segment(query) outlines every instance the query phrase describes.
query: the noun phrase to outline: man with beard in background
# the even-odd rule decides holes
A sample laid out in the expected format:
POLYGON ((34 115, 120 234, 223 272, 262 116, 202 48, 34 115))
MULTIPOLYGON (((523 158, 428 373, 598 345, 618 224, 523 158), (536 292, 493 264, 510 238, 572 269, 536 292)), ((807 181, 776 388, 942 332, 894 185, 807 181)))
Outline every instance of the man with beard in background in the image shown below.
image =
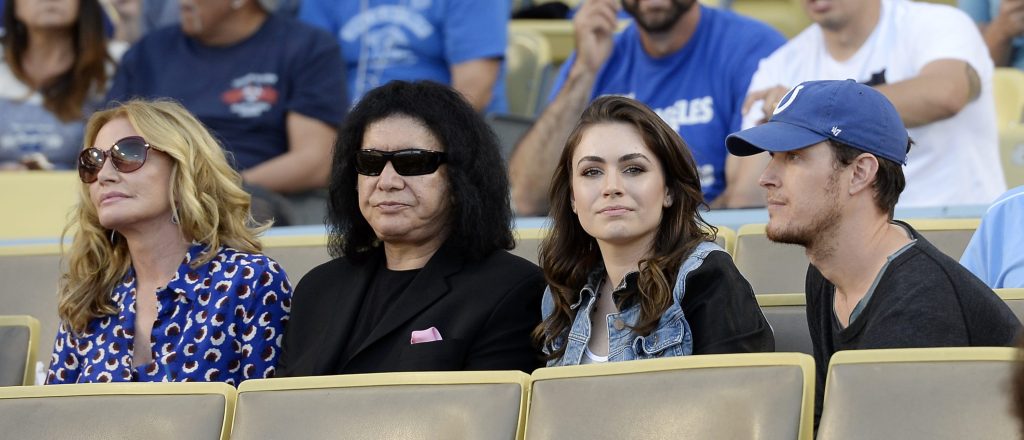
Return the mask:
POLYGON ((724 146, 725 136, 741 128, 741 108, 750 80, 760 61, 786 42, 783 36, 764 24, 729 12, 698 4, 696 0, 622 0, 621 5, 636 21, 616 36, 619 2, 615 0, 586 0, 574 19, 576 51, 565 63, 553 87, 548 107, 516 147, 510 159, 510 174, 513 202, 519 215, 542 215, 546 214, 549 182, 569 133, 590 101, 599 96, 612 94, 629 96, 648 105, 684 138, 696 159, 706 201, 716 206, 733 207, 763 205, 763 197, 753 177, 747 182, 733 182, 733 175, 750 175, 731 171, 742 164, 737 157, 729 157, 724 146))

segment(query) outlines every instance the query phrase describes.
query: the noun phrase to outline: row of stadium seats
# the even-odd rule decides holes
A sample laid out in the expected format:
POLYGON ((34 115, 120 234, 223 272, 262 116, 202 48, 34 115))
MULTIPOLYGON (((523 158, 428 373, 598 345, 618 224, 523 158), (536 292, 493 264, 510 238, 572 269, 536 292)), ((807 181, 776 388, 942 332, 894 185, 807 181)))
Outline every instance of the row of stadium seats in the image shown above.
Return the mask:
MULTIPOLYGON (((0 289, 0 309, 5 314, 22 314, 37 317, 41 322, 41 341, 47 341, 38 351, 38 359, 47 360, 49 355, 49 343, 54 338, 58 322, 56 314, 57 301, 56 294, 61 262, 57 243, 36 245, 0 246, 0 276, 5 282, 0 289)), ((742 225, 737 231, 727 227, 720 227, 717 242, 732 255, 737 266, 759 296, 803 292, 805 274, 808 263, 802 248, 770 242, 765 235, 763 224, 742 225)), ((271 235, 263 238, 264 252, 279 262, 287 271, 290 280, 295 283, 312 268, 330 259, 326 246, 326 236, 321 233, 306 235, 271 235)), ((910 223, 938 248, 955 259, 959 258, 979 223, 978 219, 933 219, 929 220, 911 220, 910 223)), ((536 263, 538 247, 547 230, 540 228, 522 228, 517 230, 517 247, 511 252, 536 263)))
MULTIPOLYGON (((0 423, 7 437, 32 439, 41 438, 256 439, 270 438, 349 439, 378 438, 427 439, 702 438, 811 439, 815 387, 813 358, 800 352, 693 356, 593 365, 537 369, 531 376, 520 372, 423 372, 249 380, 236 389, 221 383, 94 384, 0 388, 0 423)), ((818 439, 891 438, 908 439, 1017 438, 1018 424, 1009 410, 1008 386, 1019 350, 1008 348, 976 347, 853 351, 838 352, 831 360, 818 439)))
MULTIPOLYGON (((52 336, 48 339, 40 338, 40 322, 31 316, 20 315, 18 316, 0 316, 0 386, 21 385, 32 385, 35 380, 35 358, 47 362, 52 336)), ((763 313, 775 332, 776 351, 813 354, 806 318, 805 297, 802 293, 760 295, 757 298, 763 313)), ((1002 298, 1019 318, 1024 322, 1024 289, 996 289, 996 293, 1002 298)), ((50 335, 53 330, 47 329, 50 335)))

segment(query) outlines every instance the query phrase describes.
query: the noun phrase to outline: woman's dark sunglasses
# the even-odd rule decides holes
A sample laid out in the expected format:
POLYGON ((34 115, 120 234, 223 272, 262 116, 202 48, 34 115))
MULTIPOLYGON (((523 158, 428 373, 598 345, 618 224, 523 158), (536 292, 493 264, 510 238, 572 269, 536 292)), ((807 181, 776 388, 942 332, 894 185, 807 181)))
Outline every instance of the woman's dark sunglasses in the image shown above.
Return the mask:
POLYGON ((442 152, 419 149, 408 149, 390 152, 375 150, 359 150, 356 154, 355 166, 357 173, 369 176, 379 176, 390 160, 395 171, 401 176, 414 176, 432 174, 446 161, 446 154, 442 152))
POLYGON ((107 152, 96 148, 87 148, 80 153, 78 161, 78 170, 80 178, 84 183, 94 183, 98 178, 98 174, 109 156, 114 168, 121 173, 130 173, 142 168, 148 156, 148 152, 151 147, 142 137, 132 136, 117 141, 107 152))

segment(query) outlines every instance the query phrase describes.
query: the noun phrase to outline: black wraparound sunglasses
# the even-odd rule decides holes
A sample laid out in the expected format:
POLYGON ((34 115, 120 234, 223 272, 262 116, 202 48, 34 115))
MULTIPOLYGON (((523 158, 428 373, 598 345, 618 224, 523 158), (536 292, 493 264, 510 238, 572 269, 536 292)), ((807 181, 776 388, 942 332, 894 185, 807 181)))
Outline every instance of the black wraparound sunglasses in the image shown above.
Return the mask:
POLYGON ((369 176, 379 176, 388 162, 391 162, 395 172, 403 176, 415 176, 431 174, 435 172, 441 164, 446 163, 446 156, 444 152, 420 149, 408 149, 389 152, 369 149, 367 150, 359 150, 356 154, 355 166, 357 173, 369 176))
POLYGON ((80 178, 84 183, 94 183, 98 178, 98 174, 109 156, 114 168, 121 173, 130 173, 138 170, 143 166, 148 156, 148 152, 151 147, 141 136, 130 136, 117 141, 109 150, 105 151, 95 148, 86 148, 80 153, 78 161, 78 170, 80 178))

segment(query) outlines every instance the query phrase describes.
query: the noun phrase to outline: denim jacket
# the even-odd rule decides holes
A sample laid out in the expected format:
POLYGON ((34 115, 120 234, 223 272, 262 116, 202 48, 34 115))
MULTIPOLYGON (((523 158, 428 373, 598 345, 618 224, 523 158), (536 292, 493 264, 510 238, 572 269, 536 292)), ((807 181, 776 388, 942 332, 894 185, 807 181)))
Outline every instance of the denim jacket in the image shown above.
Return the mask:
MULTIPOLYGON (((701 242, 681 264, 673 289, 673 302, 662 315, 657 327, 647 336, 635 335, 630 328, 639 320, 640 304, 634 303, 617 313, 609 314, 605 323, 608 327, 609 341, 608 362, 690 355, 693 351, 693 336, 681 306, 685 291, 685 281, 689 273, 700 266, 711 251, 723 249, 712 242, 701 242)), ((568 344, 562 357, 548 362, 548 366, 580 365, 591 334, 591 313, 597 301, 596 292, 604 273, 604 268, 598 268, 589 277, 587 285, 581 289, 577 301, 569 307, 577 312, 568 332, 554 339, 554 349, 558 350, 563 344, 568 344)), ((542 314, 546 319, 554 311, 554 305, 550 287, 545 290, 542 302, 542 314)), ((550 351, 545 347, 546 354, 550 351)))

